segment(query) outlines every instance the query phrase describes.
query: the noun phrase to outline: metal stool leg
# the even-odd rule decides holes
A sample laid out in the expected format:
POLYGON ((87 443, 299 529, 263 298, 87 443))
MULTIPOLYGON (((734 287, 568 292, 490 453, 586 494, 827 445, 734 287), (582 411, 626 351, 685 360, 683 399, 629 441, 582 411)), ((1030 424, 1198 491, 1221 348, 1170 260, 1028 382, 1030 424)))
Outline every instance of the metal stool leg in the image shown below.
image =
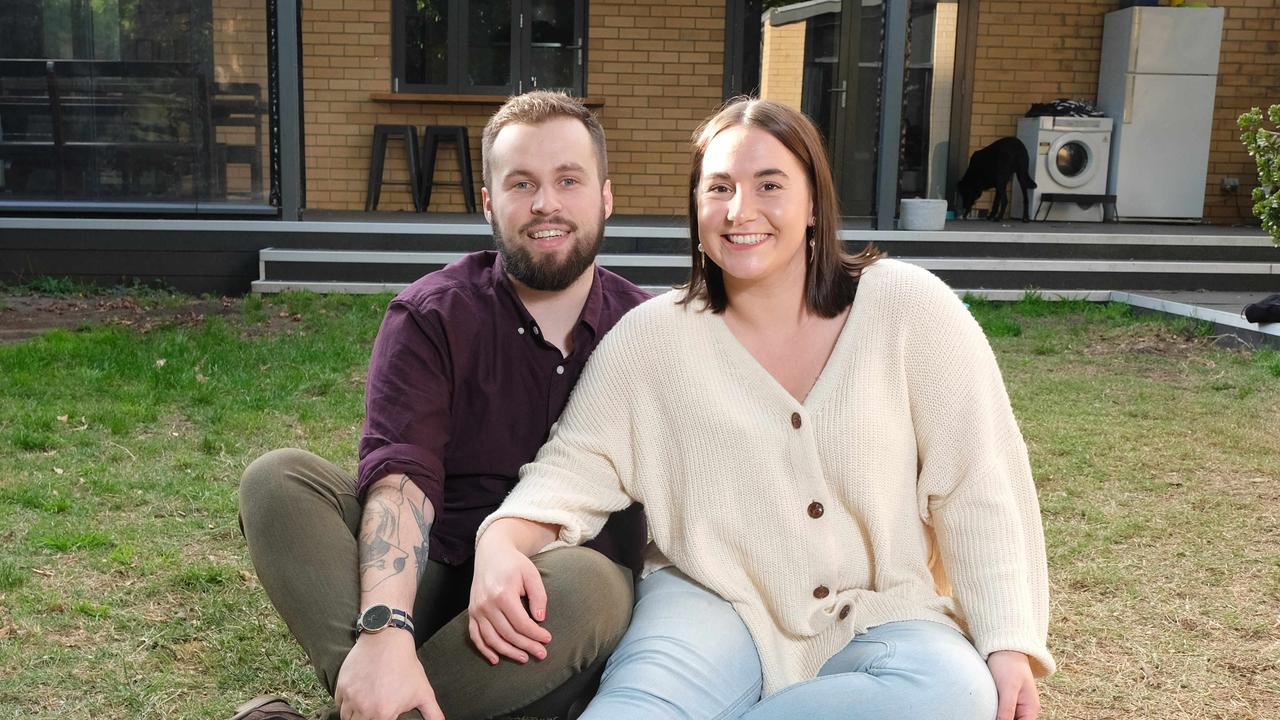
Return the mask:
POLYGON ((420 184, 421 199, 419 212, 426 212, 429 208, 429 204, 433 188, 436 153, 439 136, 434 128, 428 127, 425 131, 421 150, 422 158, 420 169, 422 177, 420 184))
POLYGON ((476 206, 471 168, 468 136, 465 128, 459 128, 457 147, 461 181, 465 205, 468 213, 476 213, 476 206))
POLYGON ((368 181, 365 210, 366 212, 375 210, 379 200, 383 168, 383 163, 386 147, 386 137, 384 133, 375 128, 371 152, 371 162, 368 181))
POLYGON ((406 158, 410 181, 410 185, 415 212, 421 212, 425 209, 422 201, 421 180, 422 171, 418 164, 419 150, 417 131, 416 127, 406 127, 407 136, 405 140, 406 158))

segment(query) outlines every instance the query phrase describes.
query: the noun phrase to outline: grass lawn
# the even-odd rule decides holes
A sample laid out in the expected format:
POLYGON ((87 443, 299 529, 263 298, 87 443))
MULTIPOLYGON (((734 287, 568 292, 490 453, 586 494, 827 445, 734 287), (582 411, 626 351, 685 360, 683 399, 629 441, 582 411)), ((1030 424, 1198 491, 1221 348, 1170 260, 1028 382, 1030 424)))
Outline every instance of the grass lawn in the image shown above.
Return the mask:
MULTIPOLYGON (((225 718, 236 704, 263 691, 285 694, 310 712, 327 699, 257 583, 236 524, 236 487, 242 469, 256 456, 277 446, 302 446, 354 469, 366 358, 388 297, 291 295, 235 301, 221 316, 170 315, 172 322, 55 330, 0 350, 0 718, 225 718)), ((1031 452, 1044 514, 1053 594, 1050 642, 1061 671, 1043 685, 1045 718, 1280 718, 1280 353, 1219 350, 1200 337, 1203 328, 1136 319, 1120 306, 1052 305, 1031 297, 1014 306, 972 303, 996 350, 1031 452)), ((174 299, 151 293, 136 300, 171 307, 174 299)))

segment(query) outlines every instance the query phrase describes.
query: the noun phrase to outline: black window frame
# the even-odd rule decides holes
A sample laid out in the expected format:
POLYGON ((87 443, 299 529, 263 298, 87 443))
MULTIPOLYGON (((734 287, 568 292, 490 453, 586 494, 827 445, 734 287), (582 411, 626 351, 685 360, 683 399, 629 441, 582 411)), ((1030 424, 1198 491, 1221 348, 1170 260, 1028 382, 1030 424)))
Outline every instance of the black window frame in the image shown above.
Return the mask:
MULTIPOLYGON (((473 85, 466 82, 465 65, 469 53, 467 25, 471 0, 448 0, 448 46, 446 56, 447 82, 439 84, 412 84, 405 80, 407 55, 406 32, 408 17, 405 0, 392 0, 391 15, 392 37, 391 70, 391 92, 396 93, 413 93, 467 95, 514 95, 539 87, 531 75, 532 53, 532 22, 525 20, 531 15, 530 0, 511 0, 512 49, 509 74, 511 81, 505 85, 473 85)), ((574 23, 579 32, 576 43, 565 48, 577 51, 573 69, 574 82, 572 87, 562 89, 577 97, 585 97, 586 89, 588 0, 574 0, 574 23)))

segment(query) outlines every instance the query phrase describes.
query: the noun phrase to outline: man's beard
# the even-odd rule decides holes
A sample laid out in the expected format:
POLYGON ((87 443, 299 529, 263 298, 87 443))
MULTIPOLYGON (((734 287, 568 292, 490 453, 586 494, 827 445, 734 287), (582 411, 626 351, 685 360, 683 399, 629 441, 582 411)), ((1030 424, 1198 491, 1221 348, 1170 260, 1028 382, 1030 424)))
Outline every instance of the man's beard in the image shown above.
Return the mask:
POLYGON ((594 231, 579 235, 579 226, 562 218, 540 219, 529 223, 518 230, 514 237, 523 238, 531 228, 539 225, 554 224, 566 227, 576 240, 563 260, 558 261, 551 254, 539 261, 525 244, 508 241, 495 216, 492 222, 494 240, 503 262, 504 270, 514 278, 531 289, 542 291, 558 291, 566 289, 592 265, 603 241, 605 216, 602 208, 599 220, 594 231))

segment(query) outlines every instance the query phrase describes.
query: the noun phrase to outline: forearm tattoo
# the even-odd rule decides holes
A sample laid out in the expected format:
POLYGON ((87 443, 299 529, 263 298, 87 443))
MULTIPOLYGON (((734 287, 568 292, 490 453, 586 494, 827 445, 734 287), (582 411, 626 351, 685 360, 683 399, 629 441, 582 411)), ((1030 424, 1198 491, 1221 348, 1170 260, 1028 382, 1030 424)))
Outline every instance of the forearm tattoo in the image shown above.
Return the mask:
POLYGON ((390 579, 404 572, 409 562, 414 563, 415 583, 420 583, 427 567, 429 539, 431 523, 428 519, 428 502, 425 497, 419 502, 414 502, 405 497, 404 489, 411 480, 404 476, 398 486, 381 485, 370 491, 364 506, 359 537, 359 555, 362 592, 368 592, 390 579), (401 538, 401 515, 406 505, 422 538, 417 542, 401 538))

